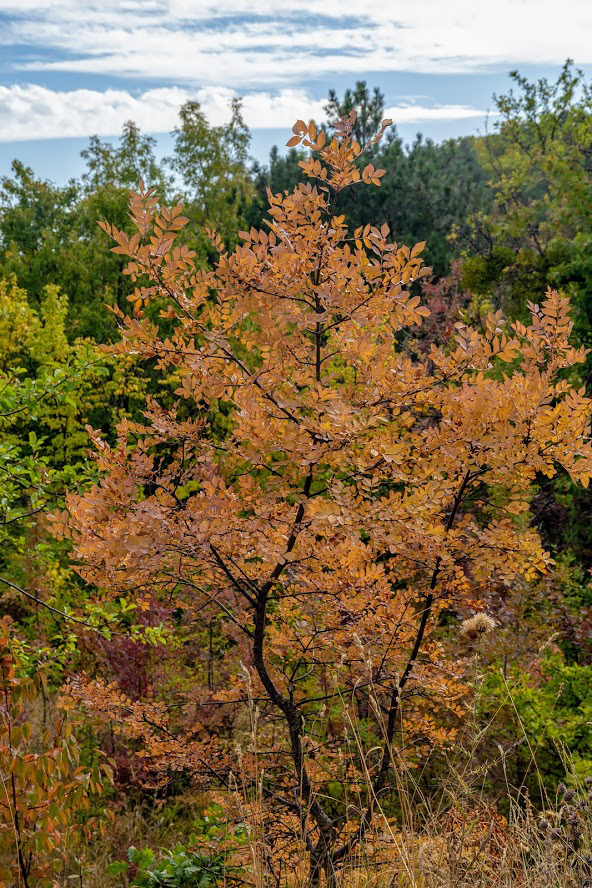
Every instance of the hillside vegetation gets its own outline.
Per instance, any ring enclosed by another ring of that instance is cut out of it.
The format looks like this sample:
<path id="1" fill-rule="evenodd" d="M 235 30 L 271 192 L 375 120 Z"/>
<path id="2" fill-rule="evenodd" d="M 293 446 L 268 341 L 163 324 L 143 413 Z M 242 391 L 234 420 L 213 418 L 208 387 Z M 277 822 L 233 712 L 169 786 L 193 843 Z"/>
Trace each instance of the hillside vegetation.
<path id="1" fill-rule="evenodd" d="M 592 88 L 568 61 L 556 82 L 530 82 L 514 71 L 489 135 L 434 143 L 421 137 L 404 147 L 377 91 L 360 82 L 342 97 L 330 92 L 324 121 L 296 121 L 285 154 L 273 149 L 267 165 L 253 163 L 238 101 L 227 126 L 211 127 L 195 101 L 181 107 L 172 157 L 157 162 L 154 141 L 129 121 L 115 147 L 94 137 L 83 153 L 87 172 L 60 188 L 16 161 L 0 192 L 0 887 L 133 886 L 360 886 L 423 888 L 592 885 L 592 437 Z"/>

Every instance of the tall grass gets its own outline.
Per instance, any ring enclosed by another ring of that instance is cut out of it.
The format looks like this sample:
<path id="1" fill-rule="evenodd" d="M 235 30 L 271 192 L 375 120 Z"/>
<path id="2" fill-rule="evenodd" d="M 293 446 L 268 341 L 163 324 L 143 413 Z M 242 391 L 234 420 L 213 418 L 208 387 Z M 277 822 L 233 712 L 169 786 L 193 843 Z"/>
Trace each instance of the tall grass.
<path id="1" fill-rule="evenodd" d="M 413 770 L 394 747 L 392 751 L 393 784 L 388 796 L 388 809 L 383 808 L 385 797 L 374 799 L 376 814 L 366 841 L 341 865 L 337 875 L 341 888 L 572 888 L 592 888 L 592 778 L 570 778 L 568 786 L 550 794 L 537 765 L 537 747 L 523 727 L 513 695 L 517 682 L 505 684 L 506 698 L 501 705 L 513 705 L 523 733 L 506 750 L 495 744 L 494 713 L 484 725 L 479 715 L 482 686 L 478 643 L 474 659 L 474 694 L 462 728 L 451 745 L 437 754 L 437 766 L 432 760 L 429 788 L 422 770 Z M 306 888 L 307 859 L 304 844 L 286 834 L 271 847 L 268 841 L 269 807 L 263 791 L 266 763 L 259 737 L 260 720 L 256 702 L 251 700 L 249 720 L 237 752 L 233 789 L 221 796 L 230 821 L 244 823 L 248 841 L 229 860 L 243 863 L 239 879 L 233 871 L 218 884 L 247 884 L 257 888 Z M 80 867 L 80 882 L 63 882 L 93 888 L 129 885 L 129 876 L 114 878 L 106 873 L 109 862 L 121 858 L 127 846 L 165 848 L 189 834 L 191 821 L 206 806 L 204 796 L 188 794 L 179 806 L 160 808 L 120 800 L 115 829 L 107 844 L 86 849 Z M 538 806 L 533 806 L 526 786 L 511 784 L 509 766 L 519 744 L 528 760 L 527 772 L 535 776 Z M 346 731 L 350 754 L 355 756 L 369 779 L 372 763 L 366 759 L 355 707 L 343 707 L 349 715 Z M 493 797 L 487 775 L 503 773 L 504 779 Z M 567 749 L 559 750 L 567 774 L 576 774 Z M 359 800 L 346 797 L 345 807 L 355 815 Z M 243 766 L 248 755 L 250 768 Z"/>

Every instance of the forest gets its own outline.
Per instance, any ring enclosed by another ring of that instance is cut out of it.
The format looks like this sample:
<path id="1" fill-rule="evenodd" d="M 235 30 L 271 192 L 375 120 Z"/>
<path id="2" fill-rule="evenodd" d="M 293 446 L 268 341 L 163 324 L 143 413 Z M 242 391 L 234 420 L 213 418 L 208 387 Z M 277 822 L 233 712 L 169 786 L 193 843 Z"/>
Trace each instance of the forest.
<path id="1" fill-rule="evenodd" d="M 484 136 L 403 144 L 379 90 L 360 80 L 342 95 L 330 91 L 323 121 L 298 121 L 266 164 L 254 162 L 239 100 L 232 101 L 230 123 L 213 127 L 196 101 L 181 106 L 171 156 L 158 160 L 155 141 L 129 120 L 117 142 L 89 139 L 83 176 L 59 187 L 17 160 L 0 184 L 0 882 L 7 888 L 211 888 L 224 885 L 263 888 L 493 888 L 592 885 L 592 214 L 592 85 L 569 60 L 554 83 L 511 72 Z"/>

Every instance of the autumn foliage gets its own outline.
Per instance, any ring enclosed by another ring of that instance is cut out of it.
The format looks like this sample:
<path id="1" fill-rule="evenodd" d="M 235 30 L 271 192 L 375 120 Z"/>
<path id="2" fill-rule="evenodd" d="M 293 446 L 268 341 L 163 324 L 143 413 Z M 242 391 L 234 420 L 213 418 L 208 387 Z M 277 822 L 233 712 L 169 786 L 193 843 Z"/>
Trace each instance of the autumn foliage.
<path id="1" fill-rule="evenodd" d="M 18 885 L 27 888 L 56 886 L 68 855 L 81 841 L 87 841 L 98 826 L 96 818 L 90 816 L 92 800 L 100 796 L 112 771 L 105 760 L 88 764 L 81 761 L 81 749 L 75 734 L 76 718 L 63 707 L 56 722 L 44 724 L 41 732 L 35 732 L 30 719 L 31 709 L 40 692 L 44 693 L 42 674 L 34 678 L 24 674 L 21 647 L 10 636 L 5 626 L 0 624 L 0 852 L 0 886 Z M 99 827 L 103 836 L 105 827 L 102 819 Z"/>
<path id="2" fill-rule="evenodd" d="M 337 871 L 363 843 L 377 811 L 388 807 L 394 771 L 416 764 L 428 748 L 448 743 L 465 710 L 465 662 L 448 657 L 442 635 L 448 614 L 480 612 L 491 588 L 535 579 L 546 572 L 551 561 L 528 517 L 535 479 L 563 470 L 586 486 L 592 473 L 588 396 L 570 382 L 570 367 L 585 361 L 585 350 L 570 346 L 569 300 L 552 290 L 530 308 L 530 323 L 507 323 L 499 312 L 488 316 L 482 331 L 457 323 L 448 340 L 417 356 L 405 344 L 426 318 L 416 283 L 427 273 L 421 258 L 423 243 L 410 248 L 390 241 L 387 226 L 349 229 L 339 206 L 342 189 L 379 185 L 383 171 L 356 162 L 364 149 L 353 136 L 355 113 L 337 123 L 334 139 L 299 120 L 290 143 L 312 149 L 302 166 L 311 181 L 270 198 L 267 230 L 242 232 L 242 244 L 230 253 L 214 232 L 211 240 L 219 255 L 213 271 L 195 268 L 193 252 L 174 241 L 187 222 L 180 207 L 164 208 L 153 188 L 131 195 L 135 234 L 104 224 L 136 285 L 131 315 L 119 314 L 122 352 L 150 360 L 175 388 L 175 407 L 147 401 L 144 424 L 121 421 L 115 447 L 92 431 L 101 479 L 88 493 L 69 495 L 67 510 L 54 516 L 54 532 L 72 541 L 75 568 L 103 602 L 129 598 L 140 609 L 166 600 L 169 625 L 174 625 L 180 653 L 205 645 L 212 626 L 221 640 L 201 681 L 162 691 L 156 682 L 141 701 L 88 676 L 72 682 L 68 693 L 100 718 L 115 710 L 158 782 L 180 772 L 225 792 L 241 784 L 265 865 L 278 868 L 303 849 L 309 855 L 309 882 L 334 884 Z"/>

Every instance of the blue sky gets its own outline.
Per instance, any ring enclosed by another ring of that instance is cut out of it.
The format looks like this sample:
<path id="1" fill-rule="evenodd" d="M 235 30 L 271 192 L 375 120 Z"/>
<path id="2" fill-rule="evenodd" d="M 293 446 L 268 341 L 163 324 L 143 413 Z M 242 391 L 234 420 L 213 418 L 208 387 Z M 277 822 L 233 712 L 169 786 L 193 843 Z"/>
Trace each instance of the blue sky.
<path id="1" fill-rule="evenodd" d="M 144 132 L 158 134 L 159 153 L 167 153 L 179 105 L 188 98 L 198 98 L 212 124 L 228 119 L 230 98 L 242 96 L 246 120 L 253 133 L 252 154 L 264 160 L 272 144 L 284 144 L 296 117 L 322 119 L 322 107 L 331 86 L 341 92 L 360 78 L 385 92 L 387 112 L 407 142 L 419 131 L 436 139 L 483 131 L 492 93 L 508 89 L 507 71 L 516 67 L 530 77 L 555 76 L 566 57 L 572 57 L 588 75 L 592 74 L 592 1 L 581 0 L 498 0 L 494 3 L 471 0 L 279 0 L 63 0 L 0 0 L 0 174 L 7 173 L 14 156 L 31 165 L 37 174 L 61 182 L 82 171 L 79 153 L 92 133 L 115 138 L 125 120 L 134 119 Z"/>

